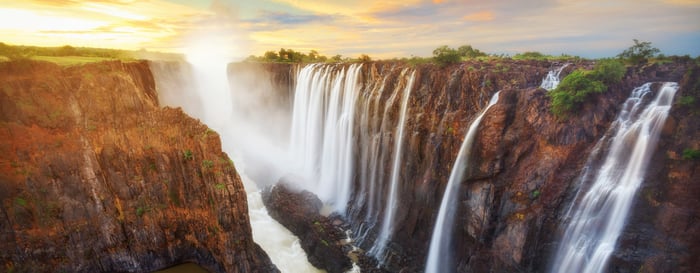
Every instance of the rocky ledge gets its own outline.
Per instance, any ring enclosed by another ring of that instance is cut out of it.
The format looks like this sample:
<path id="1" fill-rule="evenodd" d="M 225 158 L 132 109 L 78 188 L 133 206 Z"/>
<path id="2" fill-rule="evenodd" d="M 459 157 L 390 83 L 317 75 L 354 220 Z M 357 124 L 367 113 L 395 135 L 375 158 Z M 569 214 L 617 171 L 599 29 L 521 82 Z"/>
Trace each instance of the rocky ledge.
<path id="1" fill-rule="evenodd" d="M 0 63 L 0 196 L 0 272 L 149 272 L 185 262 L 195 262 L 211 272 L 278 272 L 262 249 L 253 242 L 247 209 L 246 195 L 241 181 L 230 159 L 222 151 L 218 134 L 177 109 L 159 107 L 155 83 L 147 62 L 123 63 L 119 61 L 67 67 L 42 62 L 19 61 Z"/>

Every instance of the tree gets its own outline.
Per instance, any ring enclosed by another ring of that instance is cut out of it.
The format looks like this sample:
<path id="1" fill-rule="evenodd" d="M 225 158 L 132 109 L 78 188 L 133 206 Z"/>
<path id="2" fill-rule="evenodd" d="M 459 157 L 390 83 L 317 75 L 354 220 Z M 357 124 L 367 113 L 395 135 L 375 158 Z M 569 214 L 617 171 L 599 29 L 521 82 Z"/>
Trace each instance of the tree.
<path id="1" fill-rule="evenodd" d="M 479 50 L 474 48 L 470 45 L 461 45 L 457 50 L 460 56 L 467 58 L 476 58 L 482 56 L 486 56 L 487 54 Z"/>
<path id="2" fill-rule="evenodd" d="M 660 53 L 659 49 L 651 46 L 651 42 L 641 42 L 636 39 L 633 39 L 634 45 L 625 50 L 616 57 L 627 60 L 631 63 L 636 65 L 641 64 L 647 62 L 647 59 L 655 56 Z"/>
<path id="3" fill-rule="evenodd" d="M 449 48 L 446 44 L 442 46 L 437 48 L 433 52 L 433 58 L 439 65 L 443 66 L 461 61 L 461 57 L 459 52 L 453 48 Z"/>
<path id="4" fill-rule="evenodd" d="M 341 62 L 343 58 L 342 59 L 342 55 L 338 54 L 334 56 L 331 59 L 332 61 L 337 62 Z"/>
<path id="5" fill-rule="evenodd" d="M 371 57 L 366 54 L 361 54 L 358 58 L 359 61 L 362 62 L 369 62 L 371 61 Z"/>
<path id="6" fill-rule="evenodd" d="M 277 53 L 273 51 L 266 51 L 264 55 L 264 60 L 269 61 L 275 61 L 279 59 L 279 57 Z"/>

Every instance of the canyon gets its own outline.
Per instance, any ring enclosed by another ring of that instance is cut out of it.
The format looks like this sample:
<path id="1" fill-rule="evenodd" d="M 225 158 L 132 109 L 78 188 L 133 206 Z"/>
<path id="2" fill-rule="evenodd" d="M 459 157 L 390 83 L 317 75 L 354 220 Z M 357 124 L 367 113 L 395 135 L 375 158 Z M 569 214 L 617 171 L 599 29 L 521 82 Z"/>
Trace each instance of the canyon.
<path id="1" fill-rule="evenodd" d="M 501 59 L 465 62 L 444 66 L 386 61 L 345 64 L 232 63 L 222 68 L 232 97 L 204 99 L 191 91 L 195 67 L 181 63 L 143 62 L 108 62 L 64 68 L 41 62 L 5 62 L 0 64 L 2 140 L 0 155 L 2 207 L 0 264 L 16 272 L 149 272 L 184 262 L 194 262 L 212 272 L 277 272 L 274 265 L 252 238 L 246 193 L 236 168 L 225 151 L 234 151 L 249 175 L 263 189 L 263 199 L 271 215 L 299 237 L 311 263 L 330 272 L 346 272 L 356 264 L 365 272 L 424 272 L 434 228 L 453 167 L 471 124 L 481 114 L 463 176 L 455 187 L 454 218 L 448 248 L 453 265 L 449 272 L 546 272 L 565 230 L 566 212 L 582 186 L 579 178 L 598 142 L 608 130 L 632 90 L 648 82 L 677 82 L 679 87 L 624 229 L 605 271 L 614 272 L 692 272 L 700 266 L 700 241 L 694 234 L 700 231 L 700 188 L 695 177 L 700 174 L 698 159 L 683 155 L 686 150 L 700 150 L 700 69 L 696 60 L 679 58 L 670 62 L 629 66 L 622 80 L 584 102 L 576 113 L 563 120 L 550 113 L 551 100 L 540 83 L 557 68 L 563 77 L 576 69 L 591 69 L 596 61 L 567 62 Z M 233 122 L 206 126 L 187 115 L 206 114 L 217 116 L 238 115 Z M 211 111 L 211 99 L 229 101 L 235 113 Z M 329 114 L 332 90 L 348 90 L 334 104 L 350 103 Z M 322 156 L 327 137 L 347 150 Z M 302 88 L 329 93 L 314 104 L 311 92 L 300 99 Z M 337 117 L 333 133 L 326 133 L 328 117 Z M 314 108 L 320 111 L 297 116 L 297 111 Z M 498 91 L 498 100 L 489 107 L 489 100 Z M 689 103 L 679 103 L 683 97 L 695 98 Z M 300 109 L 298 100 L 305 100 L 307 109 Z"/>

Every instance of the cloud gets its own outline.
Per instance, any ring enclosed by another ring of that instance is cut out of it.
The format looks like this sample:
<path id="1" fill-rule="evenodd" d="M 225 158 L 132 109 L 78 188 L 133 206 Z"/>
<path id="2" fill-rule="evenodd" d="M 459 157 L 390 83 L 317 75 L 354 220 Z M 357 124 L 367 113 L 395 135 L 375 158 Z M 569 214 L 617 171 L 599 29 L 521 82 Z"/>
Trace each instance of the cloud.
<path id="1" fill-rule="evenodd" d="M 493 21 L 494 20 L 494 16 L 493 12 L 489 11 L 482 11 L 480 12 L 472 13 L 464 16 L 462 19 L 466 21 L 479 22 L 489 21 Z"/>

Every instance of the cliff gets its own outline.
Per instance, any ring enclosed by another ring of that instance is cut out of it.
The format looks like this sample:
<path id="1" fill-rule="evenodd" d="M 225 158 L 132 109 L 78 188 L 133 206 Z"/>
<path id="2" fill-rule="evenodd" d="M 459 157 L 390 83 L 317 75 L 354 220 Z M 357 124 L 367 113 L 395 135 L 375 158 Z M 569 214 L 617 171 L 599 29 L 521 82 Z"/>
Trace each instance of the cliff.
<path id="1" fill-rule="evenodd" d="M 232 162 L 222 150 L 218 134 L 177 109 L 159 107 L 154 79 L 146 62 L 124 63 L 116 61 L 63 68 L 53 64 L 38 62 L 0 62 L 0 225 L 0 271 L 15 272 L 148 272 L 185 262 L 194 262 L 213 272 L 277 272 L 268 257 L 252 240 L 244 188 Z"/>
<path id="2" fill-rule="evenodd" d="M 422 272 L 433 226 L 452 166 L 469 125 L 495 92 L 502 90 L 498 103 L 492 107 L 481 123 L 465 178 L 460 187 L 457 226 L 453 236 L 454 256 L 458 272 L 542 272 L 547 270 L 550 253 L 555 250 L 564 214 L 578 187 L 576 181 L 593 147 L 604 134 L 632 89 L 646 82 L 661 81 L 680 81 L 678 96 L 695 97 L 692 105 L 675 105 L 650 170 L 638 195 L 634 211 L 609 268 L 622 272 L 688 272 L 697 267 L 698 241 L 691 236 L 698 228 L 698 186 L 692 178 L 698 171 L 697 160 L 681 158 L 684 149 L 698 149 L 698 67 L 692 59 L 678 59 L 670 63 L 630 67 L 622 82 L 609 86 L 609 90 L 586 101 L 579 112 L 566 120 L 559 120 L 549 112 L 550 101 L 545 90 L 537 87 L 550 68 L 562 65 L 543 61 L 518 61 L 504 60 L 468 62 L 444 67 L 383 62 L 362 64 L 359 105 L 371 105 L 368 111 L 356 111 L 356 121 L 368 114 L 369 123 L 356 124 L 355 131 L 376 129 L 386 152 L 391 153 L 396 132 L 391 131 L 399 115 L 399 100 L 390 100 L 391 92 L 377 93 L 375 85 L 382 84 L 381 90 L 393 90 L 404 68 L 415 71 L 416 77 L 408 103 L 404 152 L 401 158 L 398 192 L 398 204 L 387 254 L 380 258 L 383 268 L 391 272 Z M 389 192 L 390 157 L 379 157 L 379 182 L 375 198 L 364 180 L 362 167 L 356 167 L 348 211 L 345 217 L 361 248 L 369 251 L 378 235 L 382 213 L 387 209 L 384 201 Z M 356 135 L 355 167 L 368 163 L 363 150 L 369 144 Z M 594 62 L 579 62 L 567 67 L 562 74 L 566 75 L 576 68 L 591 67 Z M 280 213 L 281 217 L 292 217 L 294 213 Z M 371 100 L 379 94 L 376 104 Z"/>

